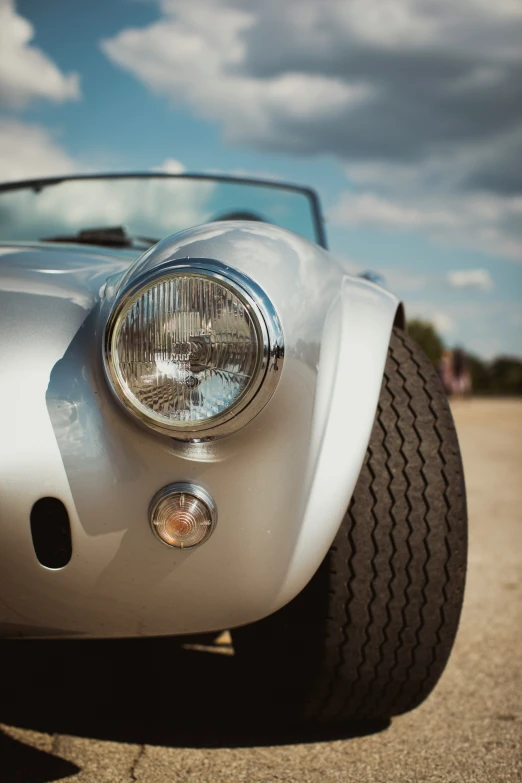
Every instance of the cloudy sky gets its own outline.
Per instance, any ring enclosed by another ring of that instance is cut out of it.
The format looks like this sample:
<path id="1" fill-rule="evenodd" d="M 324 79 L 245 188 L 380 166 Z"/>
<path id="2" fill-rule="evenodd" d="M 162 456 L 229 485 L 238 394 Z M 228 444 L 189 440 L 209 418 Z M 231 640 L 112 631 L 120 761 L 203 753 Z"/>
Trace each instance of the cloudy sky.
<path id="1" fill-rule="evenodd" d="M 0 0 L 0 180 L 76 171 L 145 170 L 168 166 L 173 170 L 238 172 L 278 178 L 316 187 L 323 201 L 331 250 L 345 257 L 353 270 L 376 269 L 405 300 L 409 314 L 433 319 L 450 345 L 459 343 L 488 358 L 498 353 L 522 354 L 522 5 L 520 0 L 247 0 L 23 0 Z"/>

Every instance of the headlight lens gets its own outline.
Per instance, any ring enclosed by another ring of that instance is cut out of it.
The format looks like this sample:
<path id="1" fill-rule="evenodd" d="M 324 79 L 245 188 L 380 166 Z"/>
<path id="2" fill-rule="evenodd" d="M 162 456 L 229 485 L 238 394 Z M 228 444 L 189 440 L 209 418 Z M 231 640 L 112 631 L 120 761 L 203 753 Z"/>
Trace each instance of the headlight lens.
<path id="1" fill-rule="evenodd" d="M 198 430 L 210 428 L 225 417 L 229 419 L 252 399 L 262 381 L 268 365 L 270 349 L 266 326 L 260 313 L 247 292 L 220 275 L 184 268 L 167 271 L 133 287 L 118 303 L 109 321 L 106 339 L 105 362 L 114 390 L 123 403 L 149 425 L 174 437 L 194 439 Z"/>

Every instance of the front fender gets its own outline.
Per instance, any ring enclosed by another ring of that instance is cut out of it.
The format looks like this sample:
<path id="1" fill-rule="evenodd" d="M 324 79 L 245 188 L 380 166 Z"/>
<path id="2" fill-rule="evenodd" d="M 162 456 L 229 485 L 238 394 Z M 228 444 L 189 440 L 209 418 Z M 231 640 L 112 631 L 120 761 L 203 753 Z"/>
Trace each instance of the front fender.
<path id="1" fill-rule="evenodd" d="M 212 631 L 252 622 L 278 609 L 301 590 L 324 558 L 345 512 L 363 460 L 375 414 L 390 335 L 399 301 L 391 294 L 370 282 L 348 275 L 332 255 L 294 234 L 263 224 L 220 223 L 189 230 L 160 243 L 131 267 L 124 279 L 171 258 L 206 258 L 219 260 L 251 276 L 270 298 L 282 323 L 286 353 L 279 384 L 270 402 L 250 424 L 228 437 L 206 443 L 180 443 L 140 426 L 115 400 L 104 377 L 101 359 L 102 332 L 120 279 L 110 280 L 83 322 L 63 316 L 71 297 L 33 296 L 25 291 L 19 329 L 27 336 L 32 321 L 54 325 L 35 339 L 37 355 L 31 357 L 31 343 L 22 334 L 24 354 L 16 369 L 20 392 L 17 407 L 3 410 L 16 450 L 3 440 L 0 455 L 9 477 L 0 485 L 0 627 L 5 635 L 65 635 L 114 636 L 179 634 Z M 199 482 L 215 499 L 219 517 L 215 532 L 205 544 L 191 551 L 170 550 L 159 543 L 149 528 L 147 513 L 150 500 L 162 486 L 179 481 Z M 42 567 L 35 558 L 28 521 L 33 503 L 47 493 L 61 499 L 69 510 L 74 554 L 66 568 L 54 571 Z M 10 342 L 1 346 L 7 358 L 17 357 L 16 324 L 10 324 Z M 36 450 L 33 437 L 35 425 L 27 416 L 28 405 L 43 418 Z M 10 285 L 10 318 L 17 318 Z"/>
<path id="2" fill-rule="evenodd" d="M 318 568 L 337 532 L 354 490 L 369 441 L 377 407 L 389 342 L 398 303 L 392 294 L 359 278 L 343 277 L 340 293 L 329 309 L 323 331 L 305 484 L 308 488 L 303 510 L 301 524 L 285 579 L 272 611 L 276 610 L 293 598 L 306 584 Z"/>

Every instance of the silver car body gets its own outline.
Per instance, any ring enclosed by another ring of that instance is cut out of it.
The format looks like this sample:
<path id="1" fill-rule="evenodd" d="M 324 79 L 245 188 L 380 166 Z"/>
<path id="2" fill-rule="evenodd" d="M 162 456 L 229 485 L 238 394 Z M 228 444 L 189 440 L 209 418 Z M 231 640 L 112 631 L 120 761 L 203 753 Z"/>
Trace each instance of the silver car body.
<path id="1" fill-rule="evenodd" d="M 331 254 L 297 235 L 264 223 L 222 223 L 193 228 L 166 239 L 134 263 L 130 252 L 111 252 L 71 245 L 5 245 L 0 248 L 0 356 L 2 371 L 0 390 L 0 636 L 121 636 L 179 634 L 213 631 L 249 623 L 275 611 L 299 593 L 320 565 L 339 527 L 357 480 L 375 415 L 392 326 L 400 304 L 392 294 L 366 280 L 349 275 Z M 284 334 L 285 356 L 279 384 L 267 407 L 242 430 L 221 439 L 200 443 L 178 442 L 144 427 L 119 405 L 108 385 L 102 366 L 102 333 L 121 277 L 169 259 L 212 258 L 249 275 L 263 289 L 279 316 Z M 202 546 L 184 551 L 167 548 L 153 535 L 148 520 L 149 501 L 161 487 L 176 481 L 196 482 L 215 499 L 219 517 L 215 532 Z M 33 503 L 46 495 L 64 502 L 71 521 L 73 556 L 67 567 L 55 570 L 42 566 L 35 557 L 29 521 Z"/>

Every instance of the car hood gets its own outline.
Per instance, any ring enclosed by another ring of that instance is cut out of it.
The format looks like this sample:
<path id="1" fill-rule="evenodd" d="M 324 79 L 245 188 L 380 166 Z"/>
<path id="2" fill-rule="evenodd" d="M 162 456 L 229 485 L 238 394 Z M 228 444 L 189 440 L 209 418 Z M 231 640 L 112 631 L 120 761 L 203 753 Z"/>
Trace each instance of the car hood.
<path id="1" fill-rule="evenodd" d="M 140 251 L 124 249 L 110 250 L 102 248 L 73 244 L 69 245 L 45 243 L 14 243 L 12 244 L 0 244 L 0 292 L 5 293 L 49 297 L 74 303 L 87 313 L 91 311 L 109 277 L 121 274 L 140 256 Z"/>

